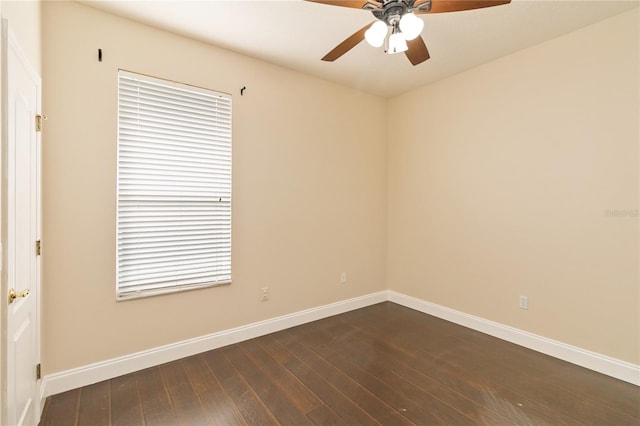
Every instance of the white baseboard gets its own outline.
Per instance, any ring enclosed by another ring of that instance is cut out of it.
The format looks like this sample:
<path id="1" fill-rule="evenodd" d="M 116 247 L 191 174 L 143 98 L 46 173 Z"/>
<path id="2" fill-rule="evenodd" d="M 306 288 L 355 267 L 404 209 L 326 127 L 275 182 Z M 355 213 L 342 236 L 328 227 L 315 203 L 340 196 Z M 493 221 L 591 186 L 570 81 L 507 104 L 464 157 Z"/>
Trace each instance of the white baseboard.
<path id="1" fill-rule="evenodd" d="M 413 309 L 481 332 L 501 339 L 554 357 L 595 371 L 633 384 L 640 386 L 640 366 L 624 361 L 573 346 L 495 322 L 406 295 L 393 291 L 388 291 L 388 300 Z"/>
<path id="2" fill-rule="evenodd" d="M 383 302 L 387 300 L 387 291 L 374 293 L 305 310 L 250 324 L 171 344 L 100 362 L 45 376 L 40 385 L 40 397 L 44 407 L 44 399 L 48 396 L 85 386 L 189 356 L 282 330 L 313 321 Z"/>
<path id="3" fill-rule="evenodd" d="M 465 313 L 396 292 L 386 290 L 250 324 L 112 359 L 45 376 L 40 385 L 40 395 L 43 408 L 45 398 L 49 396 L 189 356 L 335 315 L 386 301 L 390 301 L 496 337 L 636 385 L 640 387 L 640 366 L 576 347 Z"/>

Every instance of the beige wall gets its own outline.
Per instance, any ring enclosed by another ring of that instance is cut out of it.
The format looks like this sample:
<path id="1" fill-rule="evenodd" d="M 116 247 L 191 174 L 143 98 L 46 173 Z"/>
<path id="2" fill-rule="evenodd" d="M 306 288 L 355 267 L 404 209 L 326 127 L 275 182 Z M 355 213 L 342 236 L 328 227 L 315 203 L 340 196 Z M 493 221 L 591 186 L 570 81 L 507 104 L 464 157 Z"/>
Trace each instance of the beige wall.
<path id="1" fill-rule="evenodd" d="M 638 80 L 638 14 L 635 10 L 387 101 L 106 14 L 80 4 L 48 1 L 42 7 L 44 112 L 49 116 L 43 138 L 44 253 L 43 260 L 43 365 L 45 375 L 387 288 L 640 365 L 638 218 L 607 215 L 613 209 L 634 213 L 638 208 L 639 85 Z M 234 105 L 234 282 L 231 286 L 115 303 L 115 246 L 116 74 L 118 67 L 232 93 Z M 518 310 L 518 295 L 529 296 L 530 310 Z M 259 303 L 261 287 L 270 286 L 271 301 Z M 348 272 L 348 285 L 338 284 L 341 271 Z M 104 62 L 97 62 L 97 48 L 103 49 Z M 367 119 L 388 114 L 387 122 Z"/>
<path id="2" fill-rule="evenodd" d="M 640 365 L 640 298 L 638 218 L 639 198 L 639 22 L 637 9 L 545 43 L 519 52 L 391 100 L 389 107 L 388 178 L 388 283 L 389 289 Z M 529 296 L 529 311 L 518 309 L 518 295 Z M 615 208 L 635 217 L 606 215 Z"/>
<path id="3" fill-rule="evenodd" d="M 42 74 L 41 59 L 41 2 L 34 0 L 2 0 L 0 7 L 2 13 L 2 17 L 8 20 L 10 28 L 30 62 L 35 71 L 40 75 Z"/>
<path id="4" fill-rule="evenodd" d="M 48 374 L 372 292 L 386 289 L 386 130 L 384 121 L 369 120 L 385 114 L 386 100 L 358 92 L 106 14 L 83 5 L 66 2 L 44 2 L 43 7 L 44 110 L 49 118 L 43 138 L 44 221 L 43 234 L 43 369 Z M 205 87 L 233 94 L 233 249 L 233 284 L 228 286 L 115 303 L 115 206 L 117 69 L 120 68 Z M 270 286 L 272 300 L 260 303 L 260 287 Z M 340 272 L 348 273 L 348 284 L 340 285 Z M 104 62 L 97 61 L 97 48 L 103 49 Z M 246 85 L 244 97 L 238 92 Z"/>

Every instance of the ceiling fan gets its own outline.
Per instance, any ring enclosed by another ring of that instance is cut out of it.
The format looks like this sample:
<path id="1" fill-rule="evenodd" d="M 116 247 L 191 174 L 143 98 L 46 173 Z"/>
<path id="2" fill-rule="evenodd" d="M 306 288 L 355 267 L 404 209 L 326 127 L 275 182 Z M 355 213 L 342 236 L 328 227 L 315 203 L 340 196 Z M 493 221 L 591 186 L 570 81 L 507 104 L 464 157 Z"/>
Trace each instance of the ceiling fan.
<path id="1" fill-rule="evenodd" d="M 453 12 L 470 10 L 508 4 L 512 0 L 305 0 L 311 2 L 366 10 L 371 11 L 377 20 L 357 31 L 338 45 L 323 57 L 323 61 L 333 62 L 364 40 L 376 48 L 385 44 L 385 51 L 390 54 L 403 52 L 414 66 L 426 61 L 430 56 L 424 41 L 420 35 L 424 26 L 424 22 L 414 14 Z M 391 34 L 387 37 L 390 29 Z"/>

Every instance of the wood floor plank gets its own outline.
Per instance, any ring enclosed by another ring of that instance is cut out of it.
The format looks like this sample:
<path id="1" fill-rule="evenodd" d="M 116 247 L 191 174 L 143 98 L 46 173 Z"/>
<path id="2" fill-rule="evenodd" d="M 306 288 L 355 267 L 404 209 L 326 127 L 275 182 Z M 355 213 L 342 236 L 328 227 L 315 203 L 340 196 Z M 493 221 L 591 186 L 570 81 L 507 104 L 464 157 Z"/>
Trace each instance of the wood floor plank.
<path id="1" fill-rule="evenodd" d="M 229 362 L 221 349 L 204 353 L 202 356 L 210 370 L 215 375 L 225 392 L 232 400 L 242 415 L 246 423 L 250 425 L 275 425 L 279 423 L 240 375 Z"/>
<path id="2" fill-rule="evenodd" d="M 326 346 L 315 344 L 313 341 L 303 340 L 307 346 L 338 369 L 378 398 L 397 410 L 401 414 L 417 424 L 444 424 L 445 422 L 421 407 L 427 402 L 422 400 L 422 404 L 416 404 L 412 398 L 408 398 L 402 391 L 402 389 L 392 388 L 373 374 L 361 368 L 350 360 L 348 356 L 351 352 L 345 344 L 340 344 L 340 352 Z M 465 424 L 470 421 L 463 414 L 458 413 L 457 423 Z"/>
<path id="3" fill-rule="evenodd" d="M 363 410 L 382 424 L 393 424 L 397 425 L 413 423 L 394 408 L 385 403 L 347 375 L 307 347 L 299 343 L 291 343 L 286 346 L 296 354 L 296 356 L 316 371 L 322 371 L 323 377 Z"/>
<path id="4" fill-rule="evenodd" d="M 481 341 L 486 348 L 483 352 L 484 360 L 482 370 L 486 375 L 504 381 L 514 388 L 523 388 L 535 382 L 556 387 L 548 389 L 546 393 L 561 392 L 565 394 L 573 394 L 576 401 L 582 401 L 586 404 L 598 406 L 598 413 L 610 412 L 609 419 L 624 424 L 626 417 L 630 417 L 636 421 L 640 421 L 640 405 L 638 401 L 640 394 L 640 388 L 631 384 L 609 378 L 603 375 L 549 356 L 537 353 L 507 342 L 484 335 L 475 335 L 467 339 L 473 341 Z M 463 347 L 459 352 L 467 356 L 459 358 L 462 363 L 476 355 L 468 352 L 468 347 Z M 585 410 L 580 409 L 580 412 L 586 414 L 591 421 L 595 418 Z M 607 391 L 603 391 L 603 385 L 606 381 L 607 385 Z M 521 374 L 524 369 L 530 374 Z M 501 365 L 500 372 L 495 366 Z"/>
<path id="5" fill-rule="evenodd" d="M 293 401 L 285 394 L 281 393 L 265 373 L 249 358 L 239 344 L 229 346 L 223 349 L 223 352 L 230 362 L 249 385 L 271 413 L 280 423 L 287 425 L 292 424 L 298 425 L 313 424 L 306 418 L 305 413 L 299 411 Z"/>
<path id="6" fill-rule="evenodd" d="M 554 362 L 555 367 L 546 380 L 560 388 L 574 390 L 582 398 L 586 397 L 595 399 L 603 404 L 637 419 L 640 425 L 640 387 L 598 373 L 587 369 L 574 366 L 564 362 Z M 545 358 L 545 364 L 560 360 Z M 537 353 L 528 353 L 528 359 L 534 358 Z"/>
<path id="7" fill-rule="evenodd" d="M 144 424 L 144 419 L 137 382 L 135 375 L 124 375 L 111 380 L 111 421 L 113 426 L 135 426 Z"/>
<path id="8" fill-rule="evenodd" d="M 580 390 L 576 388 L 559 387 L 545 379 L 551 374 L 537 365 L 545 361 L 545 356 L 539 356 L 534 359 L 523 360 L 517 353 L 522 352 L 520 348 L 497 339 L 493 340 L 487 336 L 482 346 L 487 348 L 479 355 L 469 347 L 459 348 L 455 357 L 451 357 L 447 360 L 452 366 L 466 372 L 480 375 L 485 379 L 506 388 L 556 412 L 570 415 L 576 420 L 584 424 L 600 424 L 611 423 L 621 425 L 638 423 L 638 419 L 609 407 L 590 395 L 579 395 Z M 567 369 L 578 369 L 579 367 L 565 365 Z M 497 352 L 498 347 L 503 351 Z"/>
<path id="9" fill-rule="evenodd" d="M 377 377 L 358 367 L 343 356 L 334 353 L 330 355 L 330 363 L 342 371 L 352 379 L 356 381 L 363 387 L 382 401 L 416 424 L 453 424 L 437 417 L 430 409 L 430 398 L 424 399 L 420 403 L 416 403 L 413 397 L 408 396 L 402 387 L 392 387 Z M 470 420 L 460 413 L 456 413 L 454 424 L 469 424 Z M 318 352 L 322 357 L 327 357 L 326 349 Z"/>
<path id="10" fill-rule="evenodd" d="M 342 425 L 346 426 L 349 424 L 345 422 L 331 410 L 327 406 L 322 405 L 313 410 L 306 415 L 312 421 L 314 425 L 319 426 L 331 426 L 335 425 L 338 426 Z"/>
<path id="11" fill-rule="evenodd" d="M 291 372 L 320 398 L 324 401 L 325 405 L 329 407 L 343 420 L 348 424 L 380 424 L 376 419 L 346 396 L 337 388 L 333 386 L 330 382 L 324 379 L 321 375 L 299 359 L 291 359 L 286 364 L 286 368 Z"/>
<path id="12" fill-rule="evenodd" d="M 110 397 L 110 381 L 104 381 L 84 387 L 80 397 L 78 415 L 78 425 L 107 426 L 111 424 Z"/>
<path id="13" fill-rule="evenodd" d="M 306 414 L 322 405 L 321 401 L 293 375 L 280 364 L 273 359 L 263 348 L 257 340 L 249 340 L 239 345 L 248 357 L 264 372 L 268 379 L 278 387 L 279 391 L 286 395 L 289 399 L 301 413 Z"/>
<path id="14" fill-rule="evenodd" d="M 160 368 L 150 368 L 136 373 L 136 379 L 142 405 L 145 425 L 157 425 L 161 426 L 170 425 L 178 425 L 179 422 L 175 415 L 170 398 L 161 375 Z"/>
<path id="15" fill-rule="evenodd" d="M 473 372 L 463 372 L 449 364 L 454 356 L 450 354 L 448 357 L 434 356 L 429 352 L 423 351 L 421 347 L 422 343 L 413 336 L 410 341 L 418 350 L 414 351 L 412 355 L 405 352 L 403 356 L 409 357 L 411 366 L 431 378 L 439 382 L 450 389 L 463 394 L 477 403 L 487 407 L 513 422 L 519 424 L 523 422 L 531 421 L 543 424 L 579 424 L 579 422 L 561 413 L 549 412 L 538 404 L 529 400 L 524 397 L 483 378 Z M 377 350 L 392 356 L 397 353 L 397 347 L 402 345 L 401 341 L 395 339 L 392 343 L 383 338 L 377 342 Z M 369 329 L 370 325 L 366 320 L 358 323 L 364 331 Z M 380 324 L 370 333 L 380 333 L 380 329 L 384 329 L 386 325 Z"/>
<path id="16" fill-rule="evenodd" d="M 202 356 L 193 356 L 183 360 L 183 365 L 191 383 L 207 414 L 213 424 L 222 425 L 245 425 L 246 422 L 235 404 L 232 400 L 226 393 L 215 376 L 208 367 Z"/>
<path id="17" fill-rule="evenodd" d="M 183 365 L 184 361 L 182 360 L 162 365 L 159 369 L 166 387 L 176 418 L 180 424 L 187 426 L 200 423 L 207 419 L 208 416 L 204 409 L 198 396 L 194 390 L 188 375 L 185 370 Z"/>
<path id="18" fill-rule="evenodd" d="M 78 415 L 80 399 L 82 388 L 81 388 L 54 395 L 56 396 L 47 398 L 45 416 L 41 417 L 40 426 L 54 426 L 63 425 L 76 426 L 78 423 Z"/>
<path id="19" fill-rule="evenodd" d="M 268 354 L 272 358 L 281 365 L 285 364 L 292 359 L 296 357 L 292 354 L 276 341 L 273 336 L 279 333 L 273 333 L 255 339 Z"/>
<path id="20" fill-rule="evenodd" d="M 640 425 L 640 388 L 443 320 L 389 302 L 385 302 L 313 322 L 71 391 L 47 397 L 40 425 L 210 425 L 403 425 L 428 424 L 469 425 L 549 424 L 554 425 Z"/>
<path id="21" fill-rule="evenodd" d="M 366 365 L 368 370 L 377 375 L 384 381 L 399 386 L 407 386 L 406 384 L 396 383 L 392 376 L 396 375 L 405 381 L 433 398 L 440 400 L 445 404 L 464 414 L 477 424 L 497 424 L 504 425 L 510 423 L 507 419 L 461 394 L 456 392 L 413 368 L 410 359 L 404 358 L 399 351 L 393 357 L 379 351 L 367 350 L 367 345 L 355 343 L 359 351 L 350 353 L 353 361 L 362 365 Z M 440 413 L 438 417 L 447 419 L 449 415 Z"/>
<path id="22" fill-rule="evenodd" d="M 307 343 L 324 358 L 328 359 L 333 365 L 346 372 L 356 381 L 391 406 L 401 407 L 402 414 L 418 424 L 436 424 L 440 423 L 461 425 L 473 423 L 472 419 L 438 399 L 416 387 L 394 374 L 384 374 L 393 372 L 386 366 L 378 365 L 378 370 L 372 368 L 371 362 L 362 363 L 363 358 L 357 358 L 361 350 L 375 353 L 375 347 L 363 344 L 357 339 L 353 339 L 348 343 L 341 343 L 338 348 L 334 346 L 328 347 L 318 346 L 312 341 Z M 360 365 L 366 366 L 366 370 L 358 366 Z"/>

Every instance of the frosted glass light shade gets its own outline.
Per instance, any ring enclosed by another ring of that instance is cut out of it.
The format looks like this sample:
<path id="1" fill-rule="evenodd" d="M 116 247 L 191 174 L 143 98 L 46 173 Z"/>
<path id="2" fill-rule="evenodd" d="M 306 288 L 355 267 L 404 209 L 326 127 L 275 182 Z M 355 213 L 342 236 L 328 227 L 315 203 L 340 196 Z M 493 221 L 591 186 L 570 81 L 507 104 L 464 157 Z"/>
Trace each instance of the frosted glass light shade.
<path id="1" fill-rule="evenodd" d="M 384 22 L 380 21 L 375 21 L 365 32 L 365 39 L 371 46 L 376 47 L 380 47 L 384 42 L 384 40 L 387 34 L 387 26 Z"/>
<path id="2" fill-rule="evenodd" d="M 392 34 L 389 38 L 389 42 L 388 49 L 387 53 L 391 54 L 403 52 L 407 50 L 408 48 L 405 37 L 401 32 L 397 32 Z"/>
<path id="3" fill-rule="evenodd" d="M 399 26 L 400 29 L 404 35 L 406 40 L 412 40 L 416 38 L 420 34 L 423 29 L 424 25 L 424 21 L 416 16 L 412 13 L 407 13 L 400 19 Z"/>

